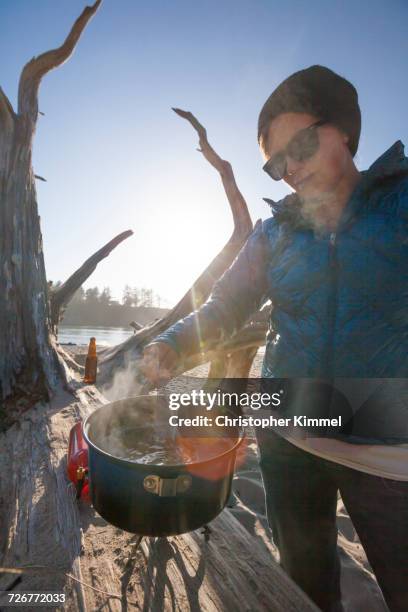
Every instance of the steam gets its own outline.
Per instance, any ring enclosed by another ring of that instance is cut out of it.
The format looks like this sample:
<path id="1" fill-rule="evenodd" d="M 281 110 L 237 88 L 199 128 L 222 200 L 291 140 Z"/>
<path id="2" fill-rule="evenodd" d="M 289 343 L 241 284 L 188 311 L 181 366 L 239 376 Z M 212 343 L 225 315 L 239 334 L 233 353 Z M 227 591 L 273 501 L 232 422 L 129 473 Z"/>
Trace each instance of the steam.
<path id="1" fill-rule="evenodd" d="M 337 218 L 338 209 L 329 193 L 320 193 L 319 195 L 307 198 L 301 198 L 300 214 L 306 222 L 312 226 L 317 234 L 323 234 L 327 233 L 327 228 L 330 227 Z"/>
<path id="2" fill-rule="evenodd" d="M 152 394 L 116 400 L 102 406 L 91 415 L 87 428 L 89 439 L 100 449 L 116 457 L 144 463 L 165 463 L 165 454 L 174 454 L 173 447 L 175 428 L 171 427 L 168 420 L 168 404 L 165 397 Z M 130 369 L 126 368 L 120 372 L 121 376 L 118 380 L 121 384 L 128 379 L 122 377 Z M 127 388 L 121 386 L 122 391 Z"/>
<path id="3" fill-rule="evenodd" d="M 147 393 L 149 387 L 148 382 L 140 373 L 139 367 L 141 362 L 141 357 L 136 358 L 126 355 L 123 367 L 116 370 L 112 382 L 102 387 L 102 392 L 106 398 L 111 401 L 115 401 Z"/>
<path id="4" fill-rule="evenodd" d="M 93 432 L 99 442 L 100 447 L 116 457 L 149 463 L 153 463 L 152 459 L 156 457 L 158 463 L 164 463 L 163 440 L 174 441 L 177 433 L 177 428 L 171 427 L 168 421 L 168 404 L 164 396 L 160 399 L 153 395 L 146 397 L 152 388 L 150 384 L 140 372 L 141 356 L 125 356 L 123 366 L 115 371 L 112 382 L 103 386 L 101 390 L 103 394 L 112 404 L 108 404 L 103 411 L 99 412 L 98 418 L 93 427 Z M 130 427 L 139 430 L 141 436 L 146 441 L 138 440 L 135 432 L 132 440 L 125 440 L 126 434 Z M 113 402 L 120 402 L 120 405 L 113 406 Z"/>

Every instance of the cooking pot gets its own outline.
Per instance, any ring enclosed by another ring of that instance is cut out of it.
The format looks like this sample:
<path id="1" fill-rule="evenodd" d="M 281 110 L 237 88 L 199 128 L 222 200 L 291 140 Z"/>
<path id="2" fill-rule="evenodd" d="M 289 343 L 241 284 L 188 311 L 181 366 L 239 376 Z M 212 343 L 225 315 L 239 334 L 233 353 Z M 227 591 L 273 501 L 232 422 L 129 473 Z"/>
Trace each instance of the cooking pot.
<path id="1" fill-rule="evenodd" d="M 224 508 L 230 495 L 236 455 L 244 436 L 242 428 L 234 426 L 219 429 L 212 438 L 196 437 L 210 435 L 205 428 L 185 428 L 184 433 L 185 444 L 196 445 L 208 441 L 210 452 L 222 448 L 227 450 L 217 454 L 207 454 L 205 459 L 181 465 L 165 465 L 145 464 L 116 456 L 107 443 L 110 434 L 124 430 L 139 431 L 142 437 L 147 427 L 169 428 L 169 417 L 175 413 L 169 411 L 166 396 L 147 395 L 117 401 L 98 407 L 84 422 L 83 433 L 89 447 L 89 474 L 92 503 L 96 511 L 108 522 L 128 532 L 150 536 L 166 536 L 179 534 L 195 530 L 213 520 Z M 217 434 L 224 442 L 228 439 L 228 446 L 217 446 Z M 226 415 L 229 411 L 220 407 L 216 411 Z M 211 418 L 217 414 L 212 409 Z M 177 434 L 183 436 L 181 429 Z"/>

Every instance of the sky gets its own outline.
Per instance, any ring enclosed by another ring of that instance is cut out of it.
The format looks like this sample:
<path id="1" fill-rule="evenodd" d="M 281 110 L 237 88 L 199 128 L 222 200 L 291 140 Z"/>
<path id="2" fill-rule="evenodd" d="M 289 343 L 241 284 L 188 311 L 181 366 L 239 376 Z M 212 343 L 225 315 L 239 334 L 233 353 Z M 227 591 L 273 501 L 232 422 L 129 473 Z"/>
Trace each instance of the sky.
<path id="1" fill-rule="evenodd" d="M 111 287 L 114 297 L 121 299 L 124 284 L 149 287 L 162 297 L 162 306 L 173 306 L 229 238 L 233 221 L 219 176 L 196 149 L 197 137 L 190 125 L 172 112 L 171 106 L 192 111 L 207 129 L 209 140 L 220 155 L 232 164 L 238 184 L 248 204 L 253 221 L 271 214 L 262 197 L 278 200 L 289 192 L 285 185 L 273 182 L 262 170 L 262 160 L 256 138 L 257 117 L 264 102 L 276 86 L 291 73 L 316 63 L 326 65 L 350 80 L 358 90 L 363 121 L 359 151 L 355 159 L 359 169 L 365 169 L 398 139 L 408 144 L 408 2 L 404 0 L 310 0 L 231 0 L 173 1 L 105 0 L 84 32 L 71 59 L 42 79 L 38 106 L 45 115 L 39 117 L 33 155 L 34 172 L 46 178 L 47 182 L 36 181 L 48 279 L 63 281 L 93 253 L 120 232 L 131 228 L 135 233 L 100 264 L 85 286 Z M 20 70 L 29 59 L 61 44 L 86 4 L 83 0 L 0 0 L 0 84 L 15 107 Z"/>

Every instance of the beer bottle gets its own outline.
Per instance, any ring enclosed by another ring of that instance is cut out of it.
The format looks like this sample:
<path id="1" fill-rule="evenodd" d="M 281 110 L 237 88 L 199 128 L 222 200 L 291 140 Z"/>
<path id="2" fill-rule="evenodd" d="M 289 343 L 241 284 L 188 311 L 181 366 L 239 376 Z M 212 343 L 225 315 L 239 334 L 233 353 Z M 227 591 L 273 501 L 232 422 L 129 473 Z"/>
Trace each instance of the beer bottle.
<path id="1" fill-rule="evenodd" d="M 93 336 L 90 340 L 87 357 L 86 358 L 84 380 L 84 382 L 88 384 L 92 384 L 96 382 L 97 368 L 96 339 Z"/>

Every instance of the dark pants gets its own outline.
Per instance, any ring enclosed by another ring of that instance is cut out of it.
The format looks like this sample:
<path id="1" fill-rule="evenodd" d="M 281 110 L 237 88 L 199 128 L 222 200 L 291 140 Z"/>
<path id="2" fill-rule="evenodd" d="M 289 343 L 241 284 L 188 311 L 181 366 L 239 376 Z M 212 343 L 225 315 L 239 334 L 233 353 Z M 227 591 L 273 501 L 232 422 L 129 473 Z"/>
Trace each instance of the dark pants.
<path id="1" fill-rule="evenodd" d="M 341 495 L 391 612 L 406 612 L 408 608 L 408 482 L 400 482 L 369 475 L 317 457 L 296 447 L 270 430 L 258 430 L 257 435 L 261 458 L 260 463 L 265 490 L 268 519 L 276 545 L 279 549 L 281 566 L 323 611 L 342 611 L 340 587 L 340 565 L 337 549 L 336 507 L 338 489 Z"/>

